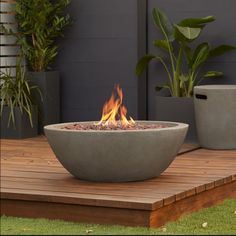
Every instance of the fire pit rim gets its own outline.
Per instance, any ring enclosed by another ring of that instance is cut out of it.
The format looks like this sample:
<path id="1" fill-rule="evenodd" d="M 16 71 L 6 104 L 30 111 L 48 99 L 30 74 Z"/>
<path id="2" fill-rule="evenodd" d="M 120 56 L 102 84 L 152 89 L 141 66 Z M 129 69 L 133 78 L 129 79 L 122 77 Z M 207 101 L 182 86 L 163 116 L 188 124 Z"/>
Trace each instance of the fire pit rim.
<path id="1" fill-rule="evenodd" d="M 147 123 L 148 124 L 163 124 L 170 125 L 169 127 L 159 128 L 136 129 L 128 130 L 130 129 L 124 130 L 126 129 L 108 130 L 86 130 L 66 129 L 62 129 L 63 126 L 75 124 L 86 124 L 91 123 L 93 124 L 99 122 L 97 121 L 87 121 L 75 122 L 77 121 L 72 122 L 68 122 L 62 123 L 52 124 L 45 126 L 44 125 L 44 130 L 56 130 L 60 132 L 64 132 L 89 133 L 123 133 L 130 132 L 128 133 L 137 132 L 148 132 L 152 131 L 159 132 L 166 130 L 172 129 L 177 129 L 184 128 L 189 126 L 188 124 L 179 122 L 163 121 L 152 121 L 136 120 L 135 122 L 143 124 Z"/>

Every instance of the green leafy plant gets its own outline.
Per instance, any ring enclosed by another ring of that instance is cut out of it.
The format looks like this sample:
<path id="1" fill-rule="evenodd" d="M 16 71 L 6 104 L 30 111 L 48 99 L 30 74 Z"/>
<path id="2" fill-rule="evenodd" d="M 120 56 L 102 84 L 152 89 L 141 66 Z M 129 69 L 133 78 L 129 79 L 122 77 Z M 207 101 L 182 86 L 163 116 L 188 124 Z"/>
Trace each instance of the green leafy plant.
<path id="1" fill-rule="evenodd" d="M 17 0 L 15 6 L 16 17 L 18 24 L 18 32 L 16 33 L 11 31 L 7 33 L 14 34 L 17 38 L 17 42 L 20 46 L 23 54 L 26 58 L 30 66 L 33 71 L 44 71 L 48 69 L 50 64 L 55 58 L 58 52 L 58 46 L 55 41 L 59 36 L 62 36 L 62 32 L 66 26 L 72 22 L 71 18 L 68 14 L 64 14 L 64 10 L 69 4 L 71 0 Z"/>
<path id="2" fill-rule="evenodd" d="M 14 126 L 15 128 L 15 121 L 14 108 L 18 107 L 20 109 L 21 113 L 26 112 L 28 116 L 31 126 L 32 127 L 33 127 L 32 116 L 32 107 L 33 103 L 32 96 L 32 92 L 33 90 L 37 90 L 41 97 L 41 93 L 38 87 L 30 85 L 30 81 L 26 78 L 25 69 L 22 65 L 21 61 L 17 61 L 16 71 L 16 75 L 14 79 L 11 74 L 11 69 L 8 69 L 6 72 L 0 71 L 0 88 L 1 92 L 0 101 L 1 101 L 0 108 L 0 116 L 2 116 L 3 112 L 3 107 L 7 105 L 10 109 L 9 117 L 8 122 L 8 128 L 11 122 Z"/>
<path id="3" fill-rule="evenodd" d="M 202 66 L 209 58 L 222 55 L 226 52 L 236 49 L 236 47 L 231 45 L 221 45 L 214 48 L 211 47 L 208 42 L 203 42 L 194 48 L 189 45 L 199 37 L 204 27 L 209 23 L 215 20 L 214 16 L 209 16 L 202 18 L 188 18 L 183 20 L 176 24 L 171 23 L 167 16 L 159 8 L 154 8 L 152 12 L 153 21 L 162 34 L 165 39 L 156 40 L 152 43 L 157 47 L 162 50 L 168 55 L 170 64 L 168 65 L 165 58 L 161 55 L 147 54 L 139 60 L 136 66 L 136 75 L 140 76 L 152 60 L 157 60 L 162 64 L 167 74 L 168 80 L 166 84 L 157 86 L 155 90 L 159 90 L 165 88 L 169 90 L 172 97 L 173 96 L 180 97 L 185 96 L 189 97 L 193 95 L 193 87 L 201 82 L 203 78 L 208 78 L 221 76 L 224 74 L 219 71 L 209 71 L 205 73 L 201 80 L 198 79 L 198 74 Z"/>

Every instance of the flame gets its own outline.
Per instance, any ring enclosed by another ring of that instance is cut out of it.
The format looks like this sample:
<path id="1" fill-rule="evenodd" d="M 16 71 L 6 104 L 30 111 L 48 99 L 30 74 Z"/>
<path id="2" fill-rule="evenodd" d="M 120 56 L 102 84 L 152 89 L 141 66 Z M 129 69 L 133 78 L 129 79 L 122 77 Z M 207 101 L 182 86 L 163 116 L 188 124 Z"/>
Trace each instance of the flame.
<path id="1" fill-rule="evenodd" d="M 121 88 L 118 84 L 116 87 L 116 90 L 118 97 L 119 98 L 115 99 L 115 96 L 113 91 L 112 94 L 109 100 L 106 102 L 105 103 L 103 107 L 102 116 L 101 120 L 96 124 L 98 125 L 102 125 L 107 126 L 111 124 L 116 126 L 119 123 L 117 122 L 121 122 L 122 126 L 133 126 L 135 123 L 135 121 L 130 117 L 129 121 L 126 117 L 127 111 L 126 107 L 122 104 L 123 98 L 123 93 Z M 116 119 L 118 116 L 119 120 Z"/>

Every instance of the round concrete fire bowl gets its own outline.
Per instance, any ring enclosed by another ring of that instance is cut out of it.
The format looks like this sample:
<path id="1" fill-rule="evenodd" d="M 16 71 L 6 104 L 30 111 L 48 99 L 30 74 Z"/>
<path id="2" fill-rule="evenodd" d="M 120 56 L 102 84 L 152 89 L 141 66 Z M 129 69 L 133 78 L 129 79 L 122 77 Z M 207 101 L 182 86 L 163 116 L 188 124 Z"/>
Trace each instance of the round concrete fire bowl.
<path id="1" fill-rule="evenodd" d="M 74 123 L 69 123 L 49 125 L 44 127 L 45 133 L 49 143 L 57 158 L 64 167 L 74 176 L 82 180 L 101 182 L 116 182 L 139 181 L 159 176 L 171 163 L 174 159 L 184 141 L 188 128 L 187 124 L 181 123 L 154 121 L 135 121 L 142 125 L 159 125 L 163 128 L 151 128 L 139 130 L 70 130 L 63 128 L 66 126 L 76 124 Z M 95 122 L 75 122 L 78 124 L 90 124 Z"/>

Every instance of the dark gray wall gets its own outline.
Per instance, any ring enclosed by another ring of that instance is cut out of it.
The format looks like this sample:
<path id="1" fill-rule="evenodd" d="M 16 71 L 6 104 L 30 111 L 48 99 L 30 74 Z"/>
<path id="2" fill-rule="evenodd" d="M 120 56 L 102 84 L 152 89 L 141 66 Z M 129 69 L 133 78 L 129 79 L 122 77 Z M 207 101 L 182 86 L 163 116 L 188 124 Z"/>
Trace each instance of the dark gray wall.
<path id="1" fill-rule="evenodd" d="M 61 121 L 90 120 L 96 120 L 100 118 L 102 106 L 109 97 L 115 83 L 119 83 L 122 87 L 124 91 L 124 102 L 131 116 L 137 119 L 138 107 L 142 109 L 141 113 L 145 113 L 145 94 L 146 92 L 145 83 L 138 83 L 138 79 L 134 76 L 134 70 L 138 56 L 140 56 L 140 51 L 144 51 L 145 46 L 140 44 L 137 51 L 138 43 L 146 44 L 144 38 L 140 37 L 140 32 L 145 32 L 142 30 L 138 32 L 137 11 L 138 13 L 137 4 L 146 0 L 73 0 L 68 10 L 74 19 L 74 24 L 65 31 L 65 37 L 59 41 L 60 45 L 59 55 L 55 64 L 54 68 L 60 70 L 61 74 Z M 232 44 L 236 44 L 236 31 L 234 25 L 236 21 L 236 0 L 147 0 L 147 7 L 148 14 L 147 19 L 147 44 L 148 52 L 159 54 L 158 50 L 152 45 L 152 41 L 162 37 L 154 25 L 151 16 L 152 9 L 156 6 L 160 7 L 170 18 L 174 23 L 186 17 L 201 17 L 209 15 L 215 15 L 216 21 L 208 25 L 198 41 L 208 41 L 214 46 L 225 43 Z M 208 62 L 205 66 L 206 70 L 222 70 L 225 74 L 225 78 L 205 81 L 205 83 L 228 83 L 235 84 L 236 53 L 228 53 L 227 55 L 216 58 Z M 160 64 L 156 63 L 152 63 L 149 68 L 147 89 L 148 93 L 147 102 L 149 119 L 154 119 L 155 94 L 155 86 L 162 83 L 166 80 L 166 76 Z M 139 26 L 145 24 L 140 24 L 141 18 L 139 18 Z M 146 115 L 140 115 L 141 119 Z M 141 17 L 144 21 L 145 17 Z"/>
<path id="2" fill-rule="evenodd" d="M 102 107 L 105 101 L 110 97 L 114 84 L 119 83 L 123 89 L 124 95 L 124 103 L 128 109 L 129 114 L 135 118 L 137 117 L 137 79 L 134 74 L 134 70 L 137 59 L 137 0 L 72 0 L 71 6 L 69 7 L 68 11 L 74 19 L 74 24 L 64 32 L 65 37 L 60 42 L 60 51 L 56 62 L 54 68 L 60 70 L 61 74 L 61 121 L 97 120 L 100 119 Z"/>
<path id="3" fill-rule="evenodd" d="M 157 49 L 151 44 L 154 39 L 162 38 L 159 32 L 154 25 L 151 16 L 151 12 L 154 7 L 157 6 L 165 12 L 171 20 L 173 22 L 177 22 L 183 18 L 192 17 L 203 17 L 209 15 L 213 15 L 216 17 L 216 21 L 210 24 L 204 29 L 203 33 L 200 37 L 198 42 L 203 41 L 208 41 L 213 46 L 220 44 L 232 44 L 236 45 L 236 28 L 235 24 L 236 20 L 236 0 L 148 0 L 148 51 L 151 53 L 159 53 Z M 223 56 L 215 58 L 208 62 L 203 70 L 222 70 L 225 75 L 222 79 L 207 80 L 203 83 L 230 84 L 236 84 L 236 52 L 228 53 Z M 166 75 L 159 63 L 152 63 L 149 68 L 148 77 L 148 90 L 149 94 L 148 96 L 149 120 L 154 118 L 155 91 L 154 88 L 158 83 L 160 84 L 166 81 Z"/>

